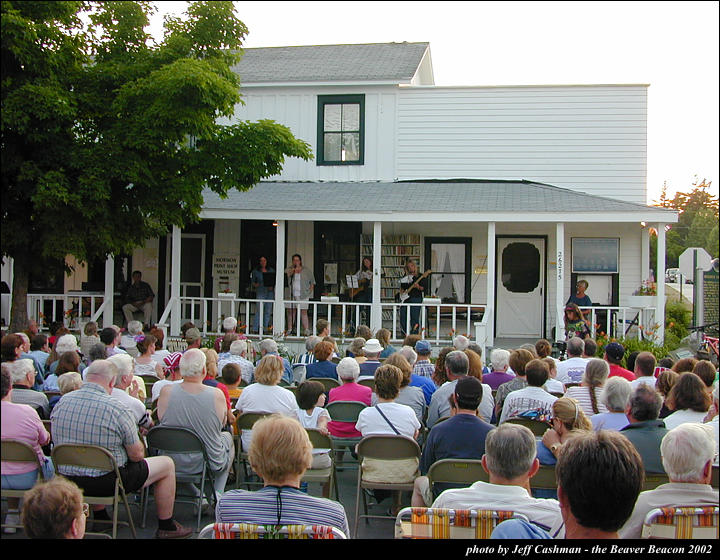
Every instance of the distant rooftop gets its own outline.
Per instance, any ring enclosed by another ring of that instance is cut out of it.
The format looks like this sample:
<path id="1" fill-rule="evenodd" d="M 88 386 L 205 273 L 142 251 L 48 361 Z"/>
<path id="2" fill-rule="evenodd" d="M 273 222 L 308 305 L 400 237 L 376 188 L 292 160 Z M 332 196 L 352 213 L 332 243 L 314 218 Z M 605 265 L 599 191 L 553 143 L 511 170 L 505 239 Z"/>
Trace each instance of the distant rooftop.
<path id="1" fill-rule="evenodd" d="M 409 83 L 415 74 L 429 46 L 429 42 L 408 43 L 394 43 L 329 45 L 253 48 L 244 49 L 243 57 L 233 69 L 238 73 L 243 84 L 277 82 L 314 82 L 347 81 L 355 82 L 376 81 L 399 83 Z"/>

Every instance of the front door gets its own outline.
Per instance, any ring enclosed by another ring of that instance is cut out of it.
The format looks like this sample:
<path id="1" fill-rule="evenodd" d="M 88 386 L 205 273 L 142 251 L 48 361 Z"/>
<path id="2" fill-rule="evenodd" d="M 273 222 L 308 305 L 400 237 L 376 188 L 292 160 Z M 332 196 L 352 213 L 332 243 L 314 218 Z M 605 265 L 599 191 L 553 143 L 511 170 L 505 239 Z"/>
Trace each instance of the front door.
<path id="1" fill-rule="evenodd" d="M 496 337 L 514 337 L 541 338 L 543 329 L 545 262 L 545 238 L 509 238 L 497 237 L 496 302 Z"/>

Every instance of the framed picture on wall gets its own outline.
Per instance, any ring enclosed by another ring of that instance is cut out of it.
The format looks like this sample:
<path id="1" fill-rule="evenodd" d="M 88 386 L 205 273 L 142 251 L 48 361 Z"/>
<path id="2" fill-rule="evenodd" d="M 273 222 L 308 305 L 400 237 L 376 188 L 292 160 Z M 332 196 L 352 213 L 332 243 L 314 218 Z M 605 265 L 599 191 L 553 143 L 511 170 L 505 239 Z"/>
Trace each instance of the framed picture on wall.
<path id="1" fill-rule="evenodd" d="M 599 273 L 610 274 L 619 272 L 619 238 L 572 238 L 572 273 Z"/>

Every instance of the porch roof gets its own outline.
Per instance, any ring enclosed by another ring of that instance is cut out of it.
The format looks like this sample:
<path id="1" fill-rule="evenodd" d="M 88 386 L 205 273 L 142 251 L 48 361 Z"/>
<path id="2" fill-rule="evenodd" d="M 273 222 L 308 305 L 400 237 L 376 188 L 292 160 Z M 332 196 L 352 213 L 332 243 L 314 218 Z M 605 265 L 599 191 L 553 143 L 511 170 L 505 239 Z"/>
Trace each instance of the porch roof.
<path id="1" fill-rule="evenodd" d="M 457 179 L 384 182 L 262 182 L 247 192 L 231 191 L 225 199 L 208 189 L 204 191 L 204 204 L 201 217 L 209 219 L 267 219 L 337 221 L 356 221 L 509 222 L 652 222 L 677 223 L 677 212 L 645 205 L 592 195 L 568 189 L 526 180 L 481 180 Z"/>

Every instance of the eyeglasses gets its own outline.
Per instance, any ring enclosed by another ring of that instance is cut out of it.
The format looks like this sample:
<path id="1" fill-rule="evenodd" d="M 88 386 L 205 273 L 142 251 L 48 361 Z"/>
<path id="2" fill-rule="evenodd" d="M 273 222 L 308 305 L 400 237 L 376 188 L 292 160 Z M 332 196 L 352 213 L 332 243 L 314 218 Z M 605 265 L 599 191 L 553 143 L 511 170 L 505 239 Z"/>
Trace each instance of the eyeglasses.
<path id="1" fill-rule="evenodd" d="M 87 503 L 83 503 L 82 506 L 82 512 L 83 514 L 86 518 L 90 516 L 90 511 L 89 504 Z"/>

